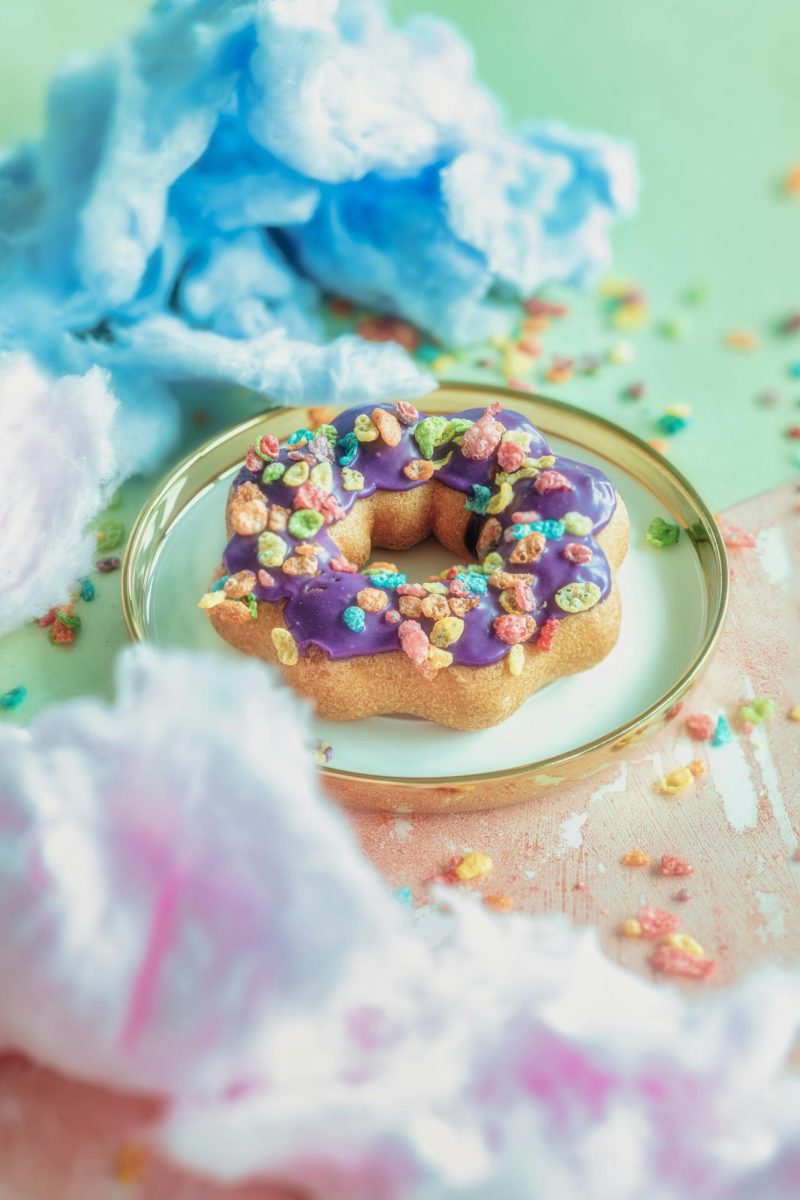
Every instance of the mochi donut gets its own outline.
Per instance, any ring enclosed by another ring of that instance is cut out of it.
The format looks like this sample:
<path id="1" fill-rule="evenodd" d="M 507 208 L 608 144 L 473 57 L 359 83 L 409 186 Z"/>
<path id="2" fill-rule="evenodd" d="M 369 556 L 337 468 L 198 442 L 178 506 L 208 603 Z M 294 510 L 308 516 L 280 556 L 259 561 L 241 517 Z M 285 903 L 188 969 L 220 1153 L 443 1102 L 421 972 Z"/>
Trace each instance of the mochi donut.
<path id="1" fill-rule="evenodd" d="M 451 416 L 427 416 L 402 400 L 393 405 L 345 410 L 332 423 L 295 431 L 283 447 L 268 433 L 251 446 L 229 492 L 226 515 L 228 540 L 221 570 L 200 602 L 220 635 L 239 650 L 280 665 L 296 692 L 311 699 L 322 716 L 346 721 L 382 713 L 411 714 L 461 730 L 489 727 L 509 716 L 535 691 L 556 678 L 591 667 L 611 651 L 619 632 L 621 609 L 614 575 L 628 548 L 628 522 L 624 503 L 602 471 L 552 453 L 542 434 L 519 414 L 496 405 Z M 385 551 L 410 548 L 432 534 L 459 561 L 428 581 L 411 581 L 390 561 L 370 561 L 373 544 Z"/>

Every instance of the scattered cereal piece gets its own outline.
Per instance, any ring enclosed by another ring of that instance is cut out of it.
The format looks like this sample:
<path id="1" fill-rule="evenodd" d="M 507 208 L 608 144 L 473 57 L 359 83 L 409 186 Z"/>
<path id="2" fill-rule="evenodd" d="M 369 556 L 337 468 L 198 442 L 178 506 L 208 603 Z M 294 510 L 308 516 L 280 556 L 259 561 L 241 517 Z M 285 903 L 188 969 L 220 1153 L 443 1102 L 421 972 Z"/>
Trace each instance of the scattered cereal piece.
<path id="1" fill-rule="evenodd" d="M 89 602 L 95 598 L 96 590 L 93 582 L 87 576 L 79 581 L 79 593 L 82 600 Z"/>
<path id="2" fill-rule="evenodd" d="M 695 740 L 706 741 L 711 740 L 714 734 L 715 726 L 713 719 L 709 716 L 705 714 L 692 714 L 686 718 L 685 727 L 687 734 Z"/>
<path id="3" fill-rule="evenodd" d="M 705 774 L 708 769 L 707 765 L 703 760 L 695 758 L 690 761 L 687 765 L 689 770 L 694 777 L 698 778 Z"/>
<path id="4" fill-rule="evenodd" d="M 645 905 L 640 908 L 637 919 L 644 937 L 653 940 L 672 934 L 680 928 L 680 919 L 675 915 L 665 910 L 649 905 Z"/>
<path id="5" fill-rule="evenodd" d="M 419 413 L 415 406 L 409 402 L 400 400 L 394 403 L 394 410 L 397 417 L 401 424 L 408 427 L 414 426 L 419 420 Z"/>
<path id="6" fill-rule="evenodd" d="M 102 552 L 106 552 L 115 549 L 122 544 L 125 539 L 125 526 L 121 521 L 107 517 L 96 526 L 96 540 L 98 549 Z"/>
<path id="7" fill-rule="evenodd" d="M 573 536 L 584 537 L 588 536 L 592 532 L 593 524 L 592 520 L 589 516 L 573 511 L 565 513 L 561 520 L 565 531 Z"/>
<path id="8" fill-rule="evenodd" d="M 534 481 L 534 489 L 538 494 L 542 495 L 557 491 L 572 491 L 572 485 L 568 479 L 560 472 L 552 469 L 541 471 Z"/>
<path id="9" fill-rule="evenodd" d="M 696 940 L 687 934 L 676 932 L 670 932 L 664 939 L 665 944 L 684 951 L 689 954 L 695 957 L 704 957 L 704 949 Z"/>
<path id="10" fill-rule="evenodd" d="M 725 337 L 725 343 L 729 349 L 742 352 L 751 352 L 758 348 L 759 342 L 758 336 L 749 330 L 737 329 L 729 332 Z"/>
<path id="11" fill-rule="evenodd" d="M 646 385 L 641 381 L 636 381 L 629 384 L 623 391 L 624 397 L 630 400 L 638 400 L 643 398 L 646 394 Z"/>
<path id="12" fill-rule="evenodd" d="M 686 887 L 682 887 L 672 896 L 673 900 L 683 903 L 688 901 L 691 899 L 691 895 Z"/>
<path id="13" fill-rule="evenodd" d="M 402 435 L 402 428 L 398 419 L 393 413 L 377 407 L 372 413 L 372 422 L 377 431 L 380 438 L 388 447 L 395 447 L 400 443 Z"/>
<path id="14" fill-rule="evenodd" d="M 661 431 L 671 437 L 687 427 L 691 421 L 691 408 L 687 405 L 674 405 L 665 409 L 663 413 L 658 419 L 658 425 Z"/>
<path id="15" fill-rule="evenodd" d="M 658 548 L 665 548 L 676 544 L 680 537 L 680 527 L 676 524 L 671 524 L 660 517 L 656 517 L 651 521 L 646 534 L 646 539 L 648 543 Z"/>
<path id="16" fill-rule="evenodd" d="M 356 573 L 358 569 L 357 565 L 351 562 L 343 555 L 340 554 L 329 559 L 329 564 L 332 570 L 336 572 L 347 573 Z"/>
<path id="17" fill-rule="evenodd" d="M 485 905 L 495 911 L 502 912 L 511 910 L 514 906 L 513 898 L 509 895 L 505 894 L 490 894 L 484 897 Z"/>
<path id="18" fill-rule="evenodd" d="M 356 602 L 359 607 L 364 610 L 370 612 L 379 612 L 386 608 L 388 601 L 387 593 L 381 589 L 369 587 L 362 589 L 357 593 Z"/>
<path id="19" fill-rule="evenodd" d="M 642 928 L 640 922 L 633 918 L 627 918 L 623 923 L 622 932 L 625 937 L 637 938 L 642 935 Z"/>
<path id="20" fill-rule="evenodd" d="M 791 720 L 796 722 L 800 722 L 800 704 L 795 704 L 789 711 L 788 715 Z"/>
<path id="21" fill-rule="evenodd" d="M 274 586 L 275 582 L 274 578 L 265 570 L 262 567 L 257 574 L 257 581 L 260 586 L 264 588 L 270 588 Z"/>
<path id="22" fill-rule="evenodd" d="M 659 874 L 666 876 L 686 876 L 692 874 L 694 869 L 686 860 L 679 856 L 672 854 L 663 854 L 659 866 Z"/>
<path id="23" fill-rule="evenodd" d="M 681 794 L 691 789 L 694 783 L 694 776 L 688 767 L 680 767 L 675 769 L 662 778 L 660 782 L 659 789 L 663 795 L 674 795 Z"/>
<path id="24" fill-rule="evenodd" d="M 487 855 L 474 851 L 469 851 L 461 860 L 455 868 L 456 877 L 463 882 L 482 877 L 489 874 L 493 868 L 493 860 Z"/>
<path id="25" fill-rule="evenodd" d="M 756 544 L 755 536 L 737 526 L 727 522 L 718 516 L 716 518 L 724 543 L 726 547 L 738 549 L 743 548 L 755 548 Z"/>
<path id="26" fill-rule="evenodd" d="M 17 686 L 0 695 L 0 708 L 7 710 L 11 710 L 15 709 L 21 705 L 27 696 L 27 688 L 23 686 Z"/>
<path id="27" fill-rule="evenodd" d="M 699 979 L 706 979 L 715 969 L 716 963 L 711 960 L 696 957 L 679 948 L 662 944 L 654 952 L 650 960 L 653 969 L 659 973 Z"/>
<path id="28" fill-rule="evenodd" d="M 635 355 L 634 349 L 631 343 L 627 342 L 619 342 L 612 347 L 608 352 L 608 361 L 613 365 L 623 365 L 632 361 Z"/>
<path id="29" fill-rule="evenodd" d="M 364 610 L 356 605 L 350 605 L 343 610 L 342 614 L 342 618 L 344 622 L 351 631 L 355 633 L 360 633 L 364 631 L 366 624 L 366 620 Z"/>
<path id="30" fill-rule="evenodd" d="M 95 568 L 102 573 L 110 573 L 118 569 L 121 564 L 121 560 L 115 556 L 109 556 L 100 559 L 95 562 Z"/>
<path id="31" fill-rule="evenodd" d="M 333 756 L 333 749 L 332 745 L 322 740 L 318 740 L 314 750 L 314 761 L 316 765 L 323 766 L 330 762 Z"/>
<path id="32" fill-rule="evenodd" d="M 275 648 L 278 659 L 281 664 L 288 666 L 297 665 L 299 654 L 297 644 L 291 632 L 284 627 L 278 626 L 271 631 L 271 639 Z"/>
<path id="33" fill-rule="evenodd" d="M 731 741 L 733 736 L 728 722 L 724 715 L 720 715 L 717 721 L 714 734 L 711 745 L 717 748 L 727 744 Z"/>
<path id="34" fill-rule="evenodd" d="M 761 696 L 753 699 L 739 709 L 739 715 L 742 721 L 755 725 L 770 720 L 777 713 L 777 704 L 771 697 Z"/>
<path id="35" fill-rule="evenodd" d="M 215 608 L 215 613 L 223 623 L 239 625 L 257 617 L 257 606 L 254 601 L 253 605 L 236 600 L 225 598 L 223 593 L 223 599 Z"/>
<path id="36" fill-rule="evenodd" d="M 125 1143 L 117 1152 L 114 1169 L 114 1177 L 117 1182 L 124 1185 L 134 1184 L 140 1182 L 144 1175 L 149 1162 L 149 1154 L 145 1147 L 136 1143 Z"/>
<path id="37" fill-rule="evenodd" d="M 621 860 L 622 865 L 633 867 L 645 867 L 650 865 L 651 861 L 650 855 L 643 851 L 637 848 L 625 853 Z"/>

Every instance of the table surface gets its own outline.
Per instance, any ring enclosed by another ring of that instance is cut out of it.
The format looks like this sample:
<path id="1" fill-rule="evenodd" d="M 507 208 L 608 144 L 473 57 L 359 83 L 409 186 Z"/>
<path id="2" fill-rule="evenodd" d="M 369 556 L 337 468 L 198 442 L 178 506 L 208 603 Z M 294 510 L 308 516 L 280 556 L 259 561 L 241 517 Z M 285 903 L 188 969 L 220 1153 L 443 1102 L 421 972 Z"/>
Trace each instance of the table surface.
<path id="1" fill-rule="evenodd" d="M 800 342 L 775 331 L 777 321 L 800 305 L 800 202 L 780 194 L 780 178 L 800 157 L 796 126 L 800 87 L 795 48 L 800 15 L 795 0 L 708 0 L 704 5 L 638 4 L 628 0 L 571 0 L 533 5 L 527 0 L 396 0 L 390 7 L 399 16 L 424 9 L 454 18 L 475 45 L 480 74 L 502 97 L 511 118 L 553 116 L 635 141 L 644 183 L 640 216 L 615 235 L 615 273 L 635 281 L 649 296 L 650 324 L 631 336 L 636 361 L 558 386 L 541 378 L 551 354 L 604 353 L 620 339 L 595 294 L 570 299 L 570 316 L 547 333 L 547 354 L 534 380 L 539 389 L 604 414 L 649 439 L 657 433 L 657 416 L 669 403 L 691 404 L 693 424 L 668 442 L 668 453 L 715 509 L 732 506 L 735 520 L 759 533 L 759 550 L 736 552 L 731 615 L 719 654 L 690 707 L 731 714 L 750 690 L 774 696 L 781 712 L 770 724 L 723 750 L 699 751 L 711 768 L 691 793 L 668 800 L 656 790 L 660 774 L 697 753 L 681 733 L 681 716 L 660 738 L 603 775 L 515 810 L 448 818 L 360 815 L 354 822 L 365 849 L 395 887 L 412 887 L 426 917 L 423 881 L 468 846 L 492 854 L 496 868 L 482 890 L 509 894 L 524 912 L 560 911 L 597 926 L 609 951 L 635 969 L 649 974 L 647 945 L 620 938 L 619 923 L 646 901 L 672 908 L 718 963 L 716 982 L 725 983 L 762 959 L 798 962 L 800 951 L 797 779 L 800 762 L 800 728 L 784 715 L 800 698 L 796 658 L 796 598 L 790 587 L 798 567 L 797 462 L 784 429 L 799 420 L 800 381 L 789 376 Z M 0 1184 L 0 1198 L 58 1194 L 89 1200 L 95 1179 L 107 1179 L 113 1147 L 144 1118 L 138 1110 L 10 1059 L 0 1063 L 0 1147 L 19 1152 Z M 66 51 L 106 45 L 146 6 L 140 1 L 4 0 L 0 14 L 0 140 L 37 131 L 46 77 Z M 85 625 L 74 648 L 54 648 L 34 625 L 0 641 L 0 692 L 24 684 L 30 693 L 22 708 L 0 719 L 29 721 L 45 704 L 87 692 L 110 696 L 113 660 L 126 639 L 118 599 L 118 577 L 94 575 L 98 598 L 79 607 Z M 685 903 L 671 900 L 680 883 L 620 866 L 619 857 L 636 844 L 657 859 L 664 852 L 684 853 L 694 865 Z M 241 397 L 215 407 L 198 398 L 207 422 L 202 428 L 188 420 L 180 453 L 253 407 Z M 8 1131 L 36 1121 L 49 1148 L 33 1164 Z M 128 528 L 155 479 L 126 483 L 118 513 Z M 761 341 L 753 353 L 735 353 L 723 341 L 732 328 L 753 331 Z M 202 1194 L 157 1172 L 147 1197 Z M 647 398 L 633 405 L 622 393 L 634 379 L 647 383 Z M 78 1129 L 99 1149 L 90 1159 L 77 1153 Z M 690 305 L 685 292 L 695 284 L 708 288 L 706 303 Z M 663 335 L 662 322 L 678 320 L 686 327 L 680 339 Z M 756 402 L 767 388 L 778 392 L 774 408 Z"/>

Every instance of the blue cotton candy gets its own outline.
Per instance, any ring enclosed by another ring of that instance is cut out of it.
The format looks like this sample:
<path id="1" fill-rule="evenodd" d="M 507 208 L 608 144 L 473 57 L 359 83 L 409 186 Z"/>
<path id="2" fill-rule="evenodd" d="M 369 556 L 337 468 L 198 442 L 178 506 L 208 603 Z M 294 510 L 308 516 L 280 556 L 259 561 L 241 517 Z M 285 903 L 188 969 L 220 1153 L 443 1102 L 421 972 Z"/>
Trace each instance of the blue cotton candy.
<path id="1" fill-rule="evenodd" d="M 505 329 L 513 316 L 508 302 L 554 280 L 582 281 L 607 262 L 612 222 L 635 209 L 636 174 L 629 149 L 603 136 L 579 134 L 552 124 L 531 125 L 515 135 L 505 128 L 493 97 L 475 80 L 472 54 L 457 32 L 442 22 L 418 16 L 395 28 L 378 0 L 159 0 L 137 32 L 101 57 L 77 60 L 53 82 L 44 139 L 0 157 L 0 348 L 27 349 L 51 372 L 81 373 L 102 363 L 121 402 L 120 433 L 139 469 L 153 464 L 178 430 L 172 383 L 205 380 L 241 385 L 285 404 L 364 402 L 424 395 L 434 383 L 399 347 L 346 338 L 325 344 L 322 300 L 328 291 L 406 319 L 440 343 L 465 344 Z"/>

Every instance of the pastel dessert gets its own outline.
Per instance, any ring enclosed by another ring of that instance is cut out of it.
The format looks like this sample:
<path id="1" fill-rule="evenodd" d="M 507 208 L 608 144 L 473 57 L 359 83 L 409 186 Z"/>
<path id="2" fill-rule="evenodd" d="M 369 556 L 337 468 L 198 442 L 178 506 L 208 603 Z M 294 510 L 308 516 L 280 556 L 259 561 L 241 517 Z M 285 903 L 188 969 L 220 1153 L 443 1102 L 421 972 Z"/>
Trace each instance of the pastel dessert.
<path id="1" fill-rule="evenodd" d="M 615 574 L 628 548 L 628 522 L 624 503 L 607 477 L 595 468 L 552 454 L 542 434 L 522 416 L 497 404 L 448 417 L 424 415 L 406 401 L 391 405 L 345 410 L 332 423 L 295 431 L 283 446 L 269 433 L 252 446 L 230 489 L 226 514 L 228 543 L 210 591 L 200 601 L 220 635 L 239 650 L 280 665 L 291 684 L 327 718 L 349 720 L 384 713 L 411 714 L 461 730 L 488 727 L 511 715 L 535 690 L 563 675 L 588 669 L 608 654 L 618 638 L 621 610 Z M 459 561 L 431 580 L 411 581 L 386 557 L 371 561 L 373 545 L 387 551 L 410 548 L 432 534 Z"/>

